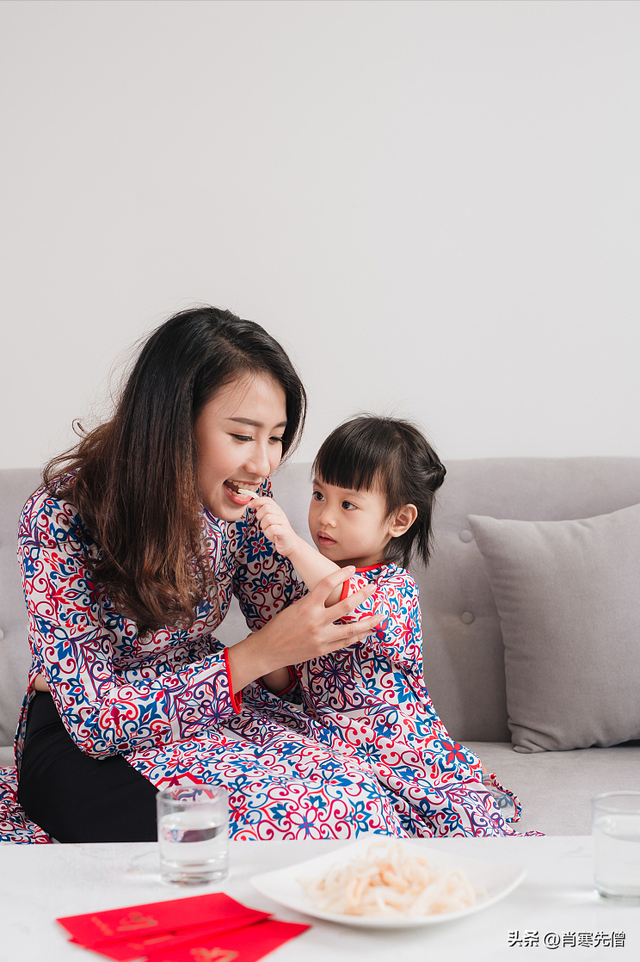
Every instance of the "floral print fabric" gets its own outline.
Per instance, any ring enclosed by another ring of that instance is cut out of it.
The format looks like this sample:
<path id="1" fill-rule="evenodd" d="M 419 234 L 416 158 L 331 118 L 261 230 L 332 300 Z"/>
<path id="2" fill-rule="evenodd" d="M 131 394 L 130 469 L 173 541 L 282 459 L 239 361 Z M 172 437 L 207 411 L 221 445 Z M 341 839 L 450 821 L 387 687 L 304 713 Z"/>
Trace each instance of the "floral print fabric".
<path id="1" fill-rule="evenodd" d="M 43 844 L 50 844 L 50 838 L 42 829 L 28 818 L 17 800 L 17 773 L 15 768 L 3 767 L 0 770 L 0 844 L 5 842 Z"/>
<path id="2" fill-rule="evenodd" d="M 421 620 L 417 586 L 409 573 L 393 564 L 359 570 L 345 585 L 343 598 L 372 580 L 377 587 L 368 600 L 344 620 L 352 621 L 380 611 L 384 616 L 377 629 L 363 642 L 294 667 L 302 704 L 302 713 L 254 685 L 253 698 L 260 701 L 261 709 L 310 738 L 358 760 L 364 769 L 372 772 L 392 803 L 395 817 L 405 835 L 424 837 L 443 835 L 516 835 L 505 821 L 492 791 L 483 782 L 482 762 L 469 749 L 452 739 L 436 712 L 423 680 Z M 513 794 L 502 788 L 492 773 L 489 786 L 513 800 L 517 818 L 521 807 Z M 247 732 L 251 724 L 242 727 L 239 718 L 233 724 Z"/>
<path id="3" fill-rule="evenodd" d="M 91 574 L 99 550 L 72 504 L 57 496 L 65 478 L 52 490 L 41 489 L 25 504 L 19 532 L 19 553 L 28 612 L 32 665 L 16 741 L 16 757 L 19 764 L 32 680 L 42 672 L 68 732 L 83 751 L 97 758 L 119 753 L 158 788 L 189 781 L 226 785 L 230 793 L 231 837 L 239 839 L 352 838 L 365 831 L 399 836 L 445 834 L 512 834 L 478 775 L 478 759 L 448 736 L 431 705 L 421 680 L 421 649 L 417 593 L 406 573 L 389 566 L 370 605 L 386 605 L 386 624 L 366 643 L 297 668 L 303 709 L 253 683 L 238 697 L 231 692 L 225 647 L 214 637 L 235 593 L 250 630 L 256 630 L 304 593 L 288 561 L 277 554 L 257 525 L 252 510 L 239 523 L 224 523 L 202 510 L 203 536 L 218 590 L 200 604 L 193 625 L 181 630 L 165 628 L 139 636 L 135 623 L 118 613 Z"/>

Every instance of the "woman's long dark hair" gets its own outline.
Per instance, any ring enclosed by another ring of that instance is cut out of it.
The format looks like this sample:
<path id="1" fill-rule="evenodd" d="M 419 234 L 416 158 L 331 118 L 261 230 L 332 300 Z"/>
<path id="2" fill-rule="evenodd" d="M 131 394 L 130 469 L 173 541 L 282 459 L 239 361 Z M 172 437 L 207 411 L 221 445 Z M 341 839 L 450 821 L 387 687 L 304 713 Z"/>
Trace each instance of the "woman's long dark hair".
<path id="1" fill-rule="evenodd" d="M 140 632 L 163 626 L 185 626 L 193 622 L 195 608 L 212 585 L 211 569 L 201 550 L 200 498 L 197 485 L 196 450 L 193 431 L 197 416 L 219 389 L 243 374 L 264 374 L 281 384 L 286 396 L 287 425 L 283 437 L 283 456 L 292 450 L 301 435 L 306 411 L 306 392 L 284 349 L 259 325 L 217 308 L 205 307 L 176 313 L 148 338 L 126 383 L 112 419 L 86 434 L 75 447 L 49 462 L 43 472 L 44 481 L 49 487 L 62 470 L 74 473 L 64 490 L 56 486 L 56 493 L 71 500 L 101 551 L 93 573 L 121 613 L 135 620 Z"/>
<path id="2" fill-rule="evenodd" d="M 432 516 L 436 491 L 443 483 L 446 470 L 432 447 L 418 428 L 405 419 L 363 415 L 342 424 L 331 433 L 323 443 L 315 459 L 313 468 L 325 483 L 352 490 L 380 489 L 386 498 L 388 517 L 404 504 L 415 504 L 418 516 L 406 533 L 389 541 L 385 551 L 385 560 L 407 568 L 414 553 L 427 565 L 430 556 L 432 537 Z"/>

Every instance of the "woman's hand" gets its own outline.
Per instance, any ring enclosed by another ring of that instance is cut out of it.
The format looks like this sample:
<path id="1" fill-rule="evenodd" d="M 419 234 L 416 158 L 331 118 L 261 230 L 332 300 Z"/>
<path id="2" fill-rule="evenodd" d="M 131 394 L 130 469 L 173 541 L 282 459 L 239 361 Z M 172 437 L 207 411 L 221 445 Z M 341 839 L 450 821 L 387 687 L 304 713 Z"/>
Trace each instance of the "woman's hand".
<path id="1" fill-rule="evenodd" d="M 281 611 L 261 629 L 228 650 L 229 663 L 234 692 L 238 691 L 257 678 L 279 668 L 322 656 L 364 640 L 381 621 L 383 614 L 370 616 L 358 621 L 342 625 L 334 623 L 351 612 L 372 594 L 376 584 L 368 585 L 336 604 L 326 607 L 325 603 L 332 592 L 355 572 L 353 565 L 335 571 L 326 577 L 308 594 Z"/>

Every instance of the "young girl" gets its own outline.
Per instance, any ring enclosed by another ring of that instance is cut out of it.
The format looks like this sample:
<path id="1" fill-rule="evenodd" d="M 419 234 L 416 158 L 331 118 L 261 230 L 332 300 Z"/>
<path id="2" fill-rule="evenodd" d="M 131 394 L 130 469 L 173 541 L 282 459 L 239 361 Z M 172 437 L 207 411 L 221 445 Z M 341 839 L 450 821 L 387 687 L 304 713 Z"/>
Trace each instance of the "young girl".
<path id="1" fill-rule="evenodd" d="M 505 811 L 519 818 L 520 805 L 486 772 L 477 756 L 450 737 L 434 708 L 423 682 L 421 620 L 416 583 L 406 569 L 413 555 L 428 563 L 431 543 L 431 520 L 436 491 L 444 481 L 445 469 L 431 447 L 414 425 L 398 419 L 363 416 L 341 425 L 325 440 L 314 462 L 313 492 L 309 513 L 310 530 L 317 552 L 294 532 L 281 508 L 269 497 L 253 501 L 260 526 L 281 555 L 287 556 L 310 591 L 330 572 L 352 565 L 351 577 L 327 601 L 333 604 L 373 582 L 375 591 L 342 622 L 355 622 L 371 613 L 384 614 L 378 626 L 364 641 L 327 655 L 264 675 L 261 680 L 269 691 L 287 696 L 298 683 L 305 717 L 302 729 L 321 741 L 354 754 L 372 766 L 379 781 L 394 795 L 394 807 L 409 835 L 487 835 L 516 834 L 504 822 Z M 291 706 L 283 703 L 282 714 L 292 716 Z"/>

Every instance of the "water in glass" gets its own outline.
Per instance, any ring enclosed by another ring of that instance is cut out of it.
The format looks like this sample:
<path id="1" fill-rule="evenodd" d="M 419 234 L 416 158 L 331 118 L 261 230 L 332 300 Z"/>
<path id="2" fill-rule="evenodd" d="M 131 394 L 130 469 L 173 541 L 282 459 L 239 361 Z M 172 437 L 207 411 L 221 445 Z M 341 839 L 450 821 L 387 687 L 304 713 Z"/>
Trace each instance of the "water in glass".
<path id="1" fill-rule="evenodd" d="M 640 818 L 637 814 L 607 813 L 600 814 L 595 818 L 593 827 L 595 850 L 595 882 L 598 892 L 605 897 L 629 899 L 640 899 Z"/>
<path id="2" fill-rule="evenodd" d="M 160 853 L 161 873 L 164 880 L 186 884 L 197 884 L 223 880 L 228 875 L 228 808 L 226 794 L 223 790 L 205 789 L 201 791 L 173 791 L 160 793 L 163 797 L 158 799 L 158 838 Z"/>

